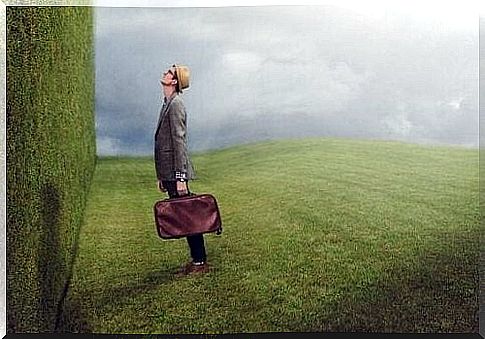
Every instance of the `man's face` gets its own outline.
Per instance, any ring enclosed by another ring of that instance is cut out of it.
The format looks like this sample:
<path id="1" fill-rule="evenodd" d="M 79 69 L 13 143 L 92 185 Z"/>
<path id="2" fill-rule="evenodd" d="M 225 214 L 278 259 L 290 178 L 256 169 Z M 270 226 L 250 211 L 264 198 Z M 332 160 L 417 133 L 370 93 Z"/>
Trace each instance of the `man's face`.
<path id="1" fill-rule="evenodd" d="M 172 84 L 172 80 L 176 79 L 175 78 L 175 72 L 174 68 L 171 68 L 164 72 L 160 81 L 160 83 L 164 86 L 171 86 Z"/>

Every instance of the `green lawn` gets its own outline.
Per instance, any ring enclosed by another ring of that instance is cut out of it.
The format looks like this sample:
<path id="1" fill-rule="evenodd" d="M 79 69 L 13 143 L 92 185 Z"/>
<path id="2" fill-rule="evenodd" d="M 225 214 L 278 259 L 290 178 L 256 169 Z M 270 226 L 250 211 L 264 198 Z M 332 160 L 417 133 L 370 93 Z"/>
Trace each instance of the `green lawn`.
<path id="1" fill-rule="evenodd" d="M 478 332 L 479 185 L 478 168 L 478 150 L 443 147 L 429 147 L 392 142 L 327 139 L 307 139 L 269 142 L 234 147 L 192 156 L 199 179 L 191 183 L 191 189 L 197 193 L 212 192 L 218 199 L 224 226 L 223 235 L 206 235 L 206 247 L 213 270 L 207 275 L 177 278 L 171 273 L 189 259 L 186 239 L 168 240 L 158 239 L 153 218 L 153 204 L 166 196 L 157 191 L 153 161 L 149 158 L 99 158 L 86 212 L 86 221 L 81 230 L 79 252 L 64 313 L 63 330 L 102 333 L 215 333 L 292 331 L 469 332 Z"/>

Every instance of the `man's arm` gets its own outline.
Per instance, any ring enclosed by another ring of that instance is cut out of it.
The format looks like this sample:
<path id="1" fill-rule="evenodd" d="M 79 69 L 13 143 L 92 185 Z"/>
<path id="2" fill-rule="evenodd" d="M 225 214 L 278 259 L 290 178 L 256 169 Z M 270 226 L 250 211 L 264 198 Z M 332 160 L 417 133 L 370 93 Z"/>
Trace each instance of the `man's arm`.
<path id="1" fill-rule="evenodd" d="M 185 108 L 182 103 L 178 101 L 174 101 L 171 105 L 168 115 L 170 126 L 174 159 L 174 169 L 175 171 L 174 176 L 177 181 L 177 187 L 181 192 L 186 191 L 186 181 L 188 180 L 187 173 L 187 161 L 186 128 L 186 113 Z"/>

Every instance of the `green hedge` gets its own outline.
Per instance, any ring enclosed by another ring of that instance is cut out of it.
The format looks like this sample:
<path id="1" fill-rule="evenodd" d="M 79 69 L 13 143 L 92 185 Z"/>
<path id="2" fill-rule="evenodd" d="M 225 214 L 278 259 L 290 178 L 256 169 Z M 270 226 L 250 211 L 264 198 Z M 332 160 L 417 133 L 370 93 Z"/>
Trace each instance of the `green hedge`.
<path id="1" fill-rule="evenodd" d="M 7 7 L 7 229 L 7 332 L 42 332 L 54 330 L 60 305 L 70 278 L 80 226 L 82 222 L 85 203 L 96 161 L 94 104 L 93 9 L 89 7 Z"/>

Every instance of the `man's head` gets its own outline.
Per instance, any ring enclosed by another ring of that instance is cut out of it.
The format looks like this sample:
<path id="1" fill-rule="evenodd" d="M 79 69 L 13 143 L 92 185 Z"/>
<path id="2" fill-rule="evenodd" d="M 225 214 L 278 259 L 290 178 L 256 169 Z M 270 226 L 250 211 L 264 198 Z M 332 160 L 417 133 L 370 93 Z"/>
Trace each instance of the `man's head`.
<path id="1" fill-rule="evenodd" d="M 166 87 L 175 87 L 178 83 L 177 77 L 176 76 L 176 72 L 174 67 L 171 67 L 163 73 L 161 78 L 160 81 L 161 85 L 165 88 Z"/>
<path id="2" fill-rule="evenodd" d="M 160 81 L 160 82 L 164 88 L 164 91 L 169 90 L 167 91 L 173 90 L 178 92 L 182 92 L 182 90 L 189 87 L 189 82 L 190 74 L 189 70 L 187 66 L 178 65 L 174 65 L 164 72 Z"/>

